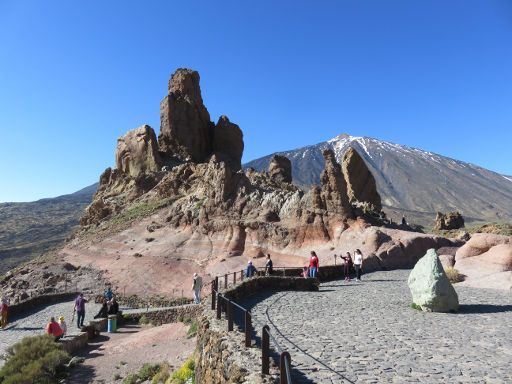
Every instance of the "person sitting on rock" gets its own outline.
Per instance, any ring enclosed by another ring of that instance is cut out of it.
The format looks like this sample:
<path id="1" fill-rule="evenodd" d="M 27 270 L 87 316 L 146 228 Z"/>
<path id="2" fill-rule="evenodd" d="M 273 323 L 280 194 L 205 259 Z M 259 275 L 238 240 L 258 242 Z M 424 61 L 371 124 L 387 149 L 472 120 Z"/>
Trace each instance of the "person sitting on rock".
<path id="1" fill-rule="evenodd" d="M 253 266 L 252 261 L 249 261 L 246 269 L 245 276 L 245 277 L 249 278 L 253 276 L 256 272 L 257 271 L 255 267 Z"/>
<path id="2" fill-rule="evenodd" d="M 108 307 L 108 314 L 111 315 L 117 315 L 119 311 L 119 305 L 115 297 L 115 295 L 110 302 L 110 303 Z"/>
<path id="3" fill-rule="evenodd" d="M 67 332 L 67 325 L 65 321 L 63 316 L 61 316 L 59 317 L 59 321 L 58 323 L 63 332 L 63 337 L 66 336 Z"/>
<path id="4" fill-rule="evenodd" d="M 107 318 L 108 316 L 108 308 L 107 301 L 105 300 L 103 300 L 102 306 L 97 314 L 97 315 L 94 316 L 94 319 L 101 318 Z"/>
<path id="5" fill-rule="evenodd" d="M 110 286 L 104 291 L 104 298 L 108 301 L 112 300 L 113 297 L 113 293 Z"/>
<path id="6" fill-rule="evenodd" d="M 57 322 L 56 322 L 54 317 L 50 317 L 50 321 L 47 325 L 46 330 L 47 334 L 52 335 L 55 339 L 55 341 L 58 341 L 63 335 L 63 331 Z"/>

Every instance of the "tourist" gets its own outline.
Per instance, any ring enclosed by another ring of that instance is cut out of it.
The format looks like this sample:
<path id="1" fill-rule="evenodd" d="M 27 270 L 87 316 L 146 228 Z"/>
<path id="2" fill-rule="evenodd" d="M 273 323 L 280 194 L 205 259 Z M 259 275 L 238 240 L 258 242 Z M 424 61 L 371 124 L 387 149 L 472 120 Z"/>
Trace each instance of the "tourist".
<path id="1" fill-rule="evenodd" d="M 265 267 L 265 275 L 268 276 L 272 275 L 273 271 L 273 262 L 272 262 L 270 254 L 267 254 L 267 257 Z"/>
<path id="2" fill-rule="evenodd" d="M 308 268 L 309 267 L 305 266 L 304 265 L 302 273 L 302 277 L 307 278 L 309 277 L 309 273 Z"/>
<path id="3" fill-rule="evenodd" d="M 89 301 L 84 298 L 83 293 L 80 293 L 78 297 L 77 297 L 75 301 L 74 314 L 76 311 L 77 317 L 77 327 L 79 328 L 83 327 L 83 325 L 85 317 L 85 304 Z"/>
<path id="4" fill-rule="evenodd" d="M 405 216 L 404 214 L 402 217 L 402 222 L 401 220 L 402 226 L 406 227 L 407 226 L 407 222 Z"/>
<path id="5" fill-rule="evenodd" d="M 8 318 L 9 306 L 8 301 L 6 298 L 2 298 L 1 302 L 0 303 L 0 325 L 3 330 L 7 325 L 8 323 Z"/>
<path id="6" fill-rule="evenodd" d="M 319 271 L 319 262 L 318 257 L 314 251 L 311 251 L 311 255 L 309 267 L 309 277 L 314 278 L 316 278 L 317 274 Z"/>
<path id="7" fill-rule="evenodd" d="M 108 316 L 108 307 L 107 302 L 104 298 L 102 305 L 102 306 L 99 311 L 94 317 L 94 319 L 101 318 L 107 318 Z"/>
<path id="8" fill-rule="evenodd" d="M 58 323 L 63 332 L 62 335 L 62 336 L 66 336 L 67 332 L 67 325 L 63 316 L 61 316 L 59 317 L 59 321 Z"/>
<path id="9" fill-rule="evenodd" d="M 113 293 L 110 286 L 108 286 L 108 287 L 104 292 L 104 297 L 107 301 L 111 301 L 113 297 Z"/>
<path id="10" fill-rule="evenodd" d="M 363 264 L 363 256 L 360 250 L 358 249 L 357 248 L 354 254 L 354 262 L 353 260 L 355 270 L 356 272 L 356 281 L 360 281 L 361 279 L 361 275 Z"/>
<path id="11" fill-rule="evenodd" d="M 351 256 L 350 252 L 347 252 L 345 256 L 341 256 L 341 257 L 344 261 L 344 280 L 346 281 L 350 281 L 350 270 L 352 269 L 352 265 L 353 265 Z"/>
<path id="12" fill-rule="evenodd" d="M 256 272 L 257 271 L 255 267 L 253 266 L 252 261 L 249 261 L 246 269 L 245 276 L 245 277 L 249 278 L 253 276 Z"/>
<path id="13" fill-rule="evenodd" d="M 194 292 L 194 303 L 196 304 L 200 304 L 201 300 L 200 294 L 201 296 L 202 282 L 202 278 L 196 273 L 194 273 L 193 284 L 192 288 Z"/>
<path id="14" fill-rule="evenodd" d="M 109 305 L 108 314 L 111 315 L 117 315 L 119 311 L 119 305 L 114 295 Z"/>
<path id="15" fill-rule="evenodd" d="M 63 331 L 57 322 L 56 322 L 54 317 L 50 317 L 50 321 L 47 325 L 46 330 L 47 334 L 54 336 L 56 342 L 57 341 L 63 336 Z"/>

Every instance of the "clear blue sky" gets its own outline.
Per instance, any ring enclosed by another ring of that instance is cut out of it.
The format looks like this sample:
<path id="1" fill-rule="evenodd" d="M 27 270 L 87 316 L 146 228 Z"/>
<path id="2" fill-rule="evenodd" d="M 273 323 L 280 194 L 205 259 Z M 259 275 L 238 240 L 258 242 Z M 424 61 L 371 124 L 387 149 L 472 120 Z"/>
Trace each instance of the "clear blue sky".
<path id="1" fill-rule="evenodd" d="M 25 201 L 72 192 L 97 181 L 102 170 L 114 164 L 115 140 L 125 132 L 146 122 L 159 130 L 159 103 L 166 93 L 168 77 L 178 66 L 199 70 L 204 99 L 214 121 L 223 113 L 243 128 L 245 141 L 244 162 L 274 152 L 324 141 L 344 132 L 359 136 L 370 136 L 435 152 L 511 175 L 512 165 L 512 0 L 409 1 L 296 1 L 36 1 L 0 0 L 0 177 L 0 201 Z"/>

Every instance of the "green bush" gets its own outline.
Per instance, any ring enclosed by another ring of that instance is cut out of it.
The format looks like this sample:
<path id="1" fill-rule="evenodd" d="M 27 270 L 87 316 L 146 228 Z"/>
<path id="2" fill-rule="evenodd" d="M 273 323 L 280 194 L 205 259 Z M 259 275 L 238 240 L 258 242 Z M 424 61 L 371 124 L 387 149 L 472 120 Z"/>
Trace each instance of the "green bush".
<path id="1" fill-rule="evenodd" d="M 197 333 L 198 327 L 198 325 L 196 321 L 192 321 L 190 324 L 189 328 L 187 332 L 187 337 L 190 338 L 195 337 Z"/>
<path id="2" fill-rule="evenodd" d="M 130 374 L 123 380 L 123 384 L 137 384 L 138 379 L 138 375 L 133 373 L 131 374 Z"/>
<path id="3" fill-rule="evenodd" d="M 8 356 L 5 364 L 0 370 L 0 381 L 4 384 L 45 384 L 58 383 L 63 364 L 71 358 L 67 353 L 60 349 L 59 344 L 55 342 L 53 337 L 48 335 L 39 336 L 25 337 L 19 342 L 8 348 L 7 353 Z"/>
<path id="4" fill-rule="evenodd" d="M 145 363 L 141 368 L 138 373 L 138 378 L 142 381 L 150 380 L 151 379 L 159 372 L 161 368 L 161 364 L 155 364 Z"/>
<path id="5" fill-rule="evenodd" d="M 157 374 L 153 376 L 151 383 L 154 384 L 165 384 L 168 379 L 169 379 L 170 375 L 170 368 L 168 364 L 164 363 L 160 365 L 160 369 Z"/>
<path id="6" fill-rule="evenodd" d="M 419 310 L 421 311 L 422 310 L 420 305 L 414 304 L 416 303 L 411 303 L 411 305 L 410 305 L 412 309 Z"/>
<path id="7" fill-rule="evenodd" d="M 145 325 L 150 323 L 149 319 L 144 315 L 142 315 L 139 320 L 139 324 L 141 325 Z"/>
<path id="8" fill-rule="evenodd" d="M 191 382 L 194 383 L 195 381 L 195 363 L 193 358 L 189 358 L 178 370 L 173 373 L 169 379 L 166 384 L 186 384 Z"/>

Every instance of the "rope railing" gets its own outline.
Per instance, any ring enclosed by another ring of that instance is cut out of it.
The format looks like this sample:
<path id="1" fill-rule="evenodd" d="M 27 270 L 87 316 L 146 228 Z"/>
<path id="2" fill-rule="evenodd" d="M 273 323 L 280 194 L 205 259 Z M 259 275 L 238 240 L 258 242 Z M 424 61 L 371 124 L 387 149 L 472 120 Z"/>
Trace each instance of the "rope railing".
<path id="1" fill-rule="evenodd" d="M 252 334 L 254 330 L 252 322 L 252 316 L 250 311 L 232 300 L 228 299 L 225 295 L 220 292 L 219 284 L 223 284 L 226 290 L 228 286 L 228 273 L 223 276 L 217 276 L 210 282 L 211 288 L 211 309 L 216 311 L 216 319 L 222 319 L 222 312 L 227 320 L 227 331 L 230 332 L 234 330 L 234 312 L 235 308 L 241 310 L 244 315 L 244 323 L 245 347 L 249 349 L 252 345 Z M 261 374 L 268 375 L 270 371 L 270 341 L 272 340 L 274 347 L 279 355 L 280 384 L 292 384 L 291 373 L 291 357 L 288 351 L 283 350 L 271 332 L 269 326 L 265 324 L 262 328 L 261 341 Z M 233 285 L 236 285 L 236 276 L 237 272 L 233 272 Z M 240 282 L 245 278 L 242 270 L 240 276 Z"/>

